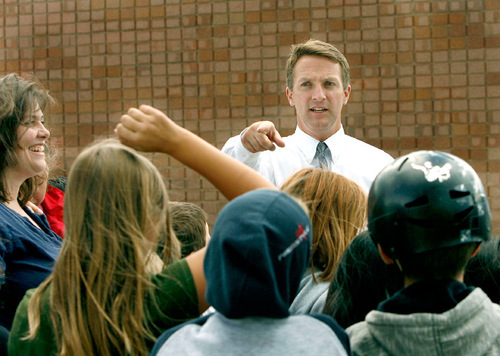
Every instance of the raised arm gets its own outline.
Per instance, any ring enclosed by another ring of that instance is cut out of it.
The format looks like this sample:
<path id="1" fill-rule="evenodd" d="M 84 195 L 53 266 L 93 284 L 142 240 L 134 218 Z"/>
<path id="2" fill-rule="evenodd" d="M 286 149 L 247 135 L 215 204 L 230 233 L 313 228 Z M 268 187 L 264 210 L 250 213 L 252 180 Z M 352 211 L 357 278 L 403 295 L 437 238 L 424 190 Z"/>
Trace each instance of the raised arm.
<path id="1" fill-rule="evenodd" d="M 179 126 L 159 110 L 147 105 L 142 105 L 138 108 L 130 108 L 126 114 L 122 115 L 120 122 L 114 130 L 121 142 L 140 151 L 151 152 L 162 152 L 170 155 L 207 178 L 224 196 L 230 200 L 248 191 L 259 188 L 277 189 L 258 173 L 240 162 L 222 153 L 216 148 L 191 132 Z"/>

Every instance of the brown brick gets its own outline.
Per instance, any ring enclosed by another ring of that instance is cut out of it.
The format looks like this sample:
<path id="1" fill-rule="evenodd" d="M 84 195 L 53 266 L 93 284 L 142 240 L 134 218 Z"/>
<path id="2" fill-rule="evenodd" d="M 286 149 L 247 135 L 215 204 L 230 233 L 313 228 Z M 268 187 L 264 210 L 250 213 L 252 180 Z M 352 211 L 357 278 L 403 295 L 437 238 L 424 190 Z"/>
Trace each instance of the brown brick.
<path id="1" fill-rule="evenodd" d="M 451 141 L 449 137 L 435 137 L 434 140 L 434 145 L 436 149 L 447 149 L 451 147 Z"/>
<path id="2" fill-rule="evenodd" d="M 466 28 L 467 28 L 467 35 L 470 36 L 483 36 L 484 34 L 484 24 L 480 23 L 482 24 L 468 24 Z"/>
<path id="3" fill-rule="evenodd" d="M 413 150 L 417 147 L 416 144 L 416 138 L 414 137 L 410 137 L 408 138 L 401 138 L 400 143 L 401 150 L 402 149 L 409 149 Z"/>
<path id="4" fill-rule="evenodd" d="M 450 49 L 459 49 L 466 48 L 466 39 L 464 38 L 451 38 L 450 41 L 449 45 Z"/>
<path id="5" fill-rule="evenodd" d="M 277 15 L 276 11 L 263 11 L 262 14 L 262 21 L 265 22 L 273 22 L 277 20 Z"/>
<path id="6" fill-rule="evenodd" d="M 499 48 L 500 46 L 500 36 L 497 36 L 493 37 L 486 37 L 485 40 L 485 46 L 488 48 Z"/>
<path id="7" fill-rule="evenodd" d="M 416 92 L 416 98 L 417 100 L 421 100 L 430 99 L 431 97 L 431 90 L 427 89 L 417 89 Z"/>
<path id="8" fill-rule="evenodd" d="M 349 19 L 345 20 L 345 29 L 348 30 L 359 30 L 360 28 L 361 22 L 360 24 L 360 19 L 356 18 L 357 19 Z"/>
<path id="9" fill-rule="evenodd" d="M 415 98 L 415 90 L 411 89 L 407 89 L 403 90 L 399 90 L 398 98 L 402 101 L 414 100 Z"/>
<path id="10" fill-rule="evenodd" d="M 485 44 L 484 46 L 485 39 L 482 37 L 472 37 L 467 39 L 467 43 L 469 48 L 471 49 L 478 48 L 484 48 Z"/>
<path id="11" fill-rule="evenodd" d="M 443 14 L 438 13 L 432 15 L 432 24 L 433 26 L 448 25 L 449 23 L 449 15 L 445 13 Z"/>
<path id="12" fill-rule="evenodd" d="M 449 14 L 449 23 L 452 24 L 465 24 L 466 22 L 466 15 L 463 13 L 453 13 Z"/>
<path id="13" fill-rule="evenodd" d="M 455 148 L 453 147 L 451 151 L 452 154 L 457 156 L 462 159 L 468 161 L 470 158 L 469 154 L 469 150 L 465 148 Z"/>
<path id="14" fill-rule="evenodd" d="M 398 53 L 397 57 L 398 59 L 398 63 L 412 63 L 413 61 L 413 53 L 409 52 L 405 53 Z"/>
<path id="15" fill-rule="evenodd" d="M 385 138 L 381 140 L 382 145 L 382 149 L 386 151 L 389 150 L 397 150 L 399 147 L 399 142 L 397 138 Z"/>
<path id="16" fill-rule="evenodd" d="M 433 148 L 433 139 L 430 137 L 421 137 L 417 138 L 417 148 L 420 150 L 428 150 Z"/>
<path id="17" fill-rule="evenodd" d="M 449 40 L 447 39 L 433 39 L 432 41 L 432 45 L 434 50 L 445 50 L 449 49 Z"/>
<path id="18" fill-rule="evenodd" d="M 488 73 L 487 76 L 487 84 L 490 85 L 496 85 L 500 84 L 500 72 L 498 73 Z"/>
<path id="19" fill-rule="evenodd" d="M 486 135 L 487 133 L 487 129 L 486 124 L 471 124 L 470 127 L 470 134 L 473 135 Z"/>
<path id="20" fill-rule="evenodd" d="M 259 12 L 250 12 L 246 13 L 246 18 L 245 16 L 246 22 L 252 23 L 255 23 L 260 22 L 261 18 L 261 13 Z"/>
<path id="21" fill-rule="evenodd" d="M 308 9 L 296 9 L 298 10 L 294 10 L 294 19 L 297 20 L 305 20 L 310 18 L 310 13 Z"/>
<path id="22" fill-rule="evenodd" d="M 366 54 L 362 56 L 362 61 L 364 65 L 375 65 L 379 64 L 379 55 L 377 54 Z"/>
<path id="23" fill-rule="evenodd" d="M 500 3 L 498 1 L 494 0 L 485 0 L 485 9 L 488 10 L 496 10 L 500 9 Z"/>
<path id="24" fill-rule="evenodd" d="M 451 25 L 449 29 L 449 34 L 450 32 L 451 37 L 462 37 L 466 35 L 466 26 L 461 24 L 459 25 Z"/>
<path id="25" fill-rule="evenodd" d="M 426 27 L 424 28 L 415 28 L 414 30 L 415 38 L 419 39 L 426 38 L 430 38 L 431 36 L 431 29 Z"/>

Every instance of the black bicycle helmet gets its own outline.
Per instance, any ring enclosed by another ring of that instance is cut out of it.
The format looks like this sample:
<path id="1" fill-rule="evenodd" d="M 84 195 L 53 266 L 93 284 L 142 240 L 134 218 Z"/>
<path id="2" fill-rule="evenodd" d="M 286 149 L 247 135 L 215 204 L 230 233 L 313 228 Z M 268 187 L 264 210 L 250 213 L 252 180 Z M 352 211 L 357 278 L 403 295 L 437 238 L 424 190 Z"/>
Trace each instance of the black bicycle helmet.
<path id="1" fill-rule="evenodd" d="M 371 237 L 375 243 L 380 243 L 385 253 L 394 258 L 461 244 L 486 241 L 489 237 L 491 230 L 491 215 L 487 198 L 482 183 L 473 168 L 463 160 L 451 154 L 435 151 L 417 151 L 397 159 L 382 170 L 373 182 L 369 195 L 368 208 L 368 224 Z"/>

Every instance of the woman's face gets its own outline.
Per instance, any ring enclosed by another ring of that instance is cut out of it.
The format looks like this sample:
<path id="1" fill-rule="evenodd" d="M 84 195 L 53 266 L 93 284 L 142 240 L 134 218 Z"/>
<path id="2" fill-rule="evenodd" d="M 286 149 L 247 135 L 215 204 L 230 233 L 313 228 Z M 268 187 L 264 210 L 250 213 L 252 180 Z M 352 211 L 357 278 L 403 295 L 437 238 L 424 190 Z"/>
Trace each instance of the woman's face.
<path id="1" fill-rule="evenodd" d="M 19 126 L 17 130 L 17 142 L 18 147 L 16 151 L 18 161 L 18 165 L 14 169 L 26 179 L 34 176 L 42 172 L 46 169 L 46 163 L 44 150 L 46 142 L 50 136 L 50 132 L 44 127 L 44 116 L 37 102 L 36 101 L 33 110 L 27 112 L 24 119 Z"/>

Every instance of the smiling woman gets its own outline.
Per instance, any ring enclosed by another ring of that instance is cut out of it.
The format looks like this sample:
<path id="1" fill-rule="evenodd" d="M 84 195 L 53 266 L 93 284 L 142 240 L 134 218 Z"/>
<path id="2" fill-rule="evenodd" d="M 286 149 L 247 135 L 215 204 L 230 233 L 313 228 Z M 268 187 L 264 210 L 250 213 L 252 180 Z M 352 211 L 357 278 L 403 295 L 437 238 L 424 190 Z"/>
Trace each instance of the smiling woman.
<path id="1" fill-rule="evenodd" d="M 0 275 L 0 325 L 10 329 L 16 308 L 26 291 L 37 286 L 50 274 L 61 245 L 61 238 L 51 230 L 44 215 L 35 214 L 25 206 L 36 190 L 36 176 L 46 170 L 45 146 L 50 135 L 44 124 L 44 113 L 54 101 L 46 89 L 33 76 L 20 76 L 16 74 L 10 74 L 0 79 L 0 271 L 4 271 Z"/>

